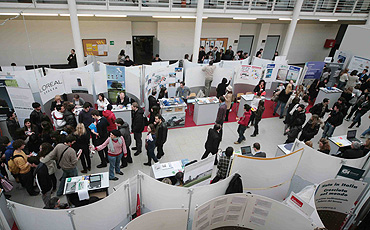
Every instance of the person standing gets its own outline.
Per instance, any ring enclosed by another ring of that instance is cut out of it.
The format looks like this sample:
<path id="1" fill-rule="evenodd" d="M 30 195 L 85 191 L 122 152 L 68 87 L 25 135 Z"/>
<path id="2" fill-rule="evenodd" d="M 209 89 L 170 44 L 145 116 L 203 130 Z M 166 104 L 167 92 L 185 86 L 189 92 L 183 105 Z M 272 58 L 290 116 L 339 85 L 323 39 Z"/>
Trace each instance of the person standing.
<path id="1" fill-rule="evenodd" d="M 213 155 L 214 155 L 218 152 L 220 141 L 221 143 L 221 135 L 220 133 L 221 129 L 221 125 L 219 124 L 215 124 L 214 127 L 209 129 L 207 139 L 205 145 L 205 152 L 201 158 L 202 159 L 203 159 L 207 158 L 210 153 Z"/>
<path id="2" fill-rule="evenodd" d="M 37 102 L 33 102 L 32 105 L 32 106 L 34 110 L 31 112 L 30 117 L 31 123 L 37 126 L 38 130 L 38 132 L 40 132 L 42 131 L 41 122 L 43 114 L 41 110 L 41 104 Z"/>
<path id="3" fill-rule="evenodd" d="M 217 182 L 226 178 L 229 171 L 231 160 L 232 162 L 231 157 L 233 154 L 234 150 L 232 147 L 228 147 L 220 158 L 218 162 L 217 167 L 218 170 L 216 176 L 212 181 L 211 184 L 213 184 Z"/>
<path id="4" fill-rule="evenodd" d="M 129 96 L 128 98 L 125 94 L 125 92 L 120 92 L 120 93 L 117 97 L 116 104 L 117 106 L 121 106 L 122 109 L 122 106 L 126 106 L 130 103 L 129 100 Z"/>
<path id="5" fill-rule="evenodd" d="M 342 90 L 345 86 L 346 85 L 349 78 L 349 74 L 348 73 L 349 69 L 345 69 L 341 74 L 339 80 L 339 82 L 337 88 L 341 89 Z"/>
<path id="6" fill-rule="evenodd" d="M 97 131 L 96 136 L 97 134 L 96 145 L 100 145 L 104 143 L 104 142 L 108 137 L 108 132 L 107 128 L 109 124 L 106 118 L 99 115 L 101 114 L 96 110 L 92 110 L 91 114 L 96 123 L 96 127 Z M 108 157 L 107 159 L 107 157 L 108 149 L 106 148 L 103 149 L 98 151 L 98 152 L 101 162 L 98 166 L 97 164 L 97 168 L 102 168 L 107 166 Z"/>
<path id="7" fill-rule="evenodd" d="M 155 122 L 154 122 L 156 133 L 156 144 L 155 142 L 157 149 L 157 159 L 162 159 L 160 158 L 164 155 L 163 146 L 165 143 L 167 139 L 168 129 L 166 123 L 164 119 L 161 115 L 157 114 L 155 117 Z"/>
<path id="8" fill-rule="evenodd" d="M 229 85 L 230 83 L 230 79 L 228 83 L 226 78 L 223 78 L 221 83 L 219 83 L 216 89 L 216 97 L 219 98 L 221 96 L 225 95 L 226 91 L 226 89 Z"/>
<path id="9" fill-rule="evenodd" d="M 7 115 L 6 123 L 8 130 L 9 133 L 13 140 L 15 140 L 16 134 L 16 132 L 15 131 L 20 128 L 20 126 L 16 118 L 15 112 L 13 111 L 9 111 Z"/>
<path id="10" fill-rule="evenodd" d="M 262 58 L 260 57 L 262 57 L 263 49 L 264 48 L 260 48 L 259 51 L 256 52 L 256 57 Z"/>
<path id="11" fill-rule="evenodd" d="M 57 179 L 55 175 L 55 172 L 57 168 L 55 160 L 49 160 L 48 162 L 44 162 L 44 160 L 45 156 L 49 154 L 54 148 L 53 147 L 50 143 L 45 143 L 47 142 L 40 144 L 40 150 L 37 156 L 40 160 L 40 162 L 44 163 L 47 167 L 49 176 L 52 182 L 53 191 L 55 191 L 57 187 Z"/>
<path id="12" fill-rule="evenodd" d="M 203 72 L 205 72 L 205 96 L 208 97 L 209 97 L 210 92 L 211 88 L 211 84 L 213 80 L 214 70 L 215 72 L 216 66 L 213 65 L 213 61 L 210 61 L 208 66 L 204 66 L 202 69 Z"/>
<path id="13" fill-rule="evenodd" d="M 323 133 L 322 138 L 331 137 L 336 127 L 342 124 L 344 116 L 343 115 L 340 111 L 340 105 L 334 105 L 334 107 L 330 114 L 329 115 L 327 120 L 326 120 Z"/>
<path id="14" fill-rule="evenodd" d="M 131 155 L 130 146 L 132 142 L 131 136 L 130 133 L 130 128 L 128 123 L 124 121 L 120 118 L 117 118 L 115 122 L 116 126 L 117 126 L 117 130 L 119 130 L 121 134 L 125 141 L 127 153 L 127 157 L 126 158 L 124 157 L 121 158 L 121 164 L 120 168 L 123 168 L 127 166 L 127 163 L 133 163 L 133 161 Z"/>
<path id="15" fill-rule="evenodd" d="M 109 126 L 108 124 L 107 131 L 110 132 L 116 129 L 116 127 L 115 122 L 116 118 L 115 114 L 111 111 L 113 108 L 111 104 L 108 104 L 107 106 L 107 110 L 103 111 L 103 116 L 107 119 Z"/>
<path id="16" fill-rule="evenodd" d="M 75 107 L 73 104 L 67 104 L 64 113 L 64 119 L 66 123 L 66 126 L 71 126 L 75 129 L 77 125 L 77 121 L 74 113 Z"/>
<path id="17" fill-rule="evenodd" d="M 215 123 L 221 125 L 221 130 L 220 132 L 221 136 L 221 140 L 222 138 L 222 127 L 225 120 L 226 116 L 227 107 L 225 101 L 226 101 L 224 96 L 221 96 L 219 99 L 220 104 L 218 110 Z"/>
<path id="18" fill-rule="evenodd" d="M 328 98 L 324 98 L 322 102 L 315 105 L 311 108 L 310 107 L 309 112 L 313 115 L 317 114 L 319 118 L 323 118 L 325 114 L 325 113 L 330 112 L 330 109 L 328 107 L 330 100 Z"/>
<path id="19" fill-rule="evenodd" d="M 134 135 L 134 136 L 136 147 L 133 147 L 132 150 L 136 150 L 136 153 L 135 151 L 134 156 L 138 156 L 142 151 L 142 133 L 144 130 L 145 126 L 144 119 L 146 119 L 146 117 L 144 115 L 144 110 L 140 107 L 139 106 L 137 102 L 134 102 L 132 105 L 132 125 L 131 129 Z"/>
<path id="20" fill-rule="evenodd" d="M 168 98 L 168 92 L 166 87 L 162 86 L 159 93 L 158 98 L 158 100 L 164 98 Z"/>
<path id="21" fill-rule="evenodd" d="M 361 83 L 365 83 L 367 81 L 368 77 L 367 72 L 368 74 L 368 69 L 365 69 L 361 72 L 363 73 L 358 74 L 359 80 Z"/>
<path id="22" fill-rule="evenodd" d="M 292 93 L 292 84 L 288 84 L 285 90 L 282 90 L 278 92 L 278 102 L 274 110 L 273 115 L 274 117 L 276 114 L 277 109 L 278 111 L 279 106 L 281 107 L 280 110 L 279 118 L 282 119 L 284 116 L 284 111 L 286 104 L 290 97 Z"/>
<path id="23" fill-rule="evenodd" d="M 264 102 L 264 100 L 260 100 L 258 104 L 258 105 L 257 109 L 255 113 L 254 124 L 254 133 L 250 136 L 253 137 L 254 137 L 258 135 L 259 133 L 259 129 L 258 125 L 262 118 L 263 113 L 265 109 Z"/>
<path id="24" fill-rule="evenodd" d="M 301 135 L 299 138 L 299 140 L 304 142 L 309 141 L 318 133 L 320 127 L 321 121 L 318 115 L 314 114 L 313 114 L 309 121 L 307 122 L 303 128 Z"/>
<path id="25" fill-rule="evenodd" d="M 27 160 L 30 166 L 35 169 L 33 176 L 36 180 L 36 182 L 42 194 L 42 199 L 44 203 L 45 206 L 47 206 L 51 197 L 52 189 L 52 181 L 49 175 L 47 166 L 44 163 L 40 162 L 39 158 L 36 156 L 32 156 L 27 159 Z"/>
<path id="26" fill-rule="evenodd" d="M 117 58 L 117 65 L 123 65 L 125 60 L 125 50 L 122 49 L 119 54 Z"/>
<path id="27" fill-rule="evenodd" d="M 68 64 L 71 68 L 75 68 L 79 67 L 77 65 L 77 60 L 76 56 L 75 51 L 74 49 L 71 49 L 71 52 L 67 59 L 68 63 Z"/>
<path id="28" fill-rule="evenodd" d="M 55 129 L 55 130 L 59 131 L 63 129 L 66 124 L 66 122 L 64 118 L 64 114 L 65 110 L 64 106 L 60 105 L 57 105 L 55 110 L 53 112 L 52 110 L 51 116 L 52 116 Z"/>
<path id="29" fill-rule="evenodd" d="M 45 157 L 43 162 L 47 162 L 51 160 L 56 160 L 57 164 L 62 169 L 63 173 L 62 177 L 60 181 L 60 185 L 57 192 L 57 196 L 59 196 L 63 195 L 65 182 L 66 178 L 73 177 L 77 176 L 78 174 L 76 166 L 80 157 L 82 152 L 80 149 L 78 153 L 72 148 L 72 145 L 76 142 L 76 138 L 72 135 L 67 135 L 64 142 L 59 144 Z"/>
<path id="30" fill-rule="evenodd" d="M 81 123 L 79 123 L 76 128 L 76 130 L 73 135 L 76 137 L 76 141 L 73 145 L 74 150 L 77 151 L 80 149 L 82 150 L 81 158 L 81 162 L 83 169 L 80 173 L 87 173 L 87 171 L 91 171 L 91 161 L 89 147 L 90 141 L 90 137 L 86 130 L 84 125 Z"/>
<path id="31" fill-rule="evenodd" d="M 370 109 L 370 102 L 369 95 L 367 95 L 365 100 L 358 108 L 355 114 L 355 117 L 352 123 L 348 128 L 352 128 L 357 122 L 357 126 L 355 127 L 359 127 L 361 124 L 361 117 L 367 113 Z"/>
<path id="32" fill-rule="evenodd" d="M 147 150 L 148 162 L 146 163 L 143 164 L 150 167 L 152 158 L 155 163 L 159 162 L 158 161 L 157 157 L 156 157 L 154 152 L 156 145 L 155 147 L 156 139 L 156 134 L 155 136 L 156 131 L 154 126 L 153 124 L 149 124 L 147 131 L 148 131 L 146 139 L 146 144 L 145 146 Z"/>
<path id="33" fill-rule="evenodd" d="M 233 99 L 232 86 L 229 85 L 227 88 L 227 91 L 224 97 L 225 97 L 225 101 L 227 108 L 226 112 L 225 121 L 229 121 L 228 116 L 229 118 L 229 113 L 232 108 L 233 103 Z"/>
<path id="34" fill-rule="evenodd" d="M 300 131 L 302 130 L 302 126 L 305 122 L 306 117 L 305 112 L 305 107 L 303 104 L 299 104 L 295 110 L 290 112 L 291 114 L 291 118 L 289 123 L 288 124 L 288 128 L 286 129 L 285 134 L 287 134 L 288 138 L 285 143 L 293 143 L 298 136 Z"/>
<path id="35" fill-rule="evenodd" d="M 190 91 L 189 87 L 185 86 L 185 82 L 181 82 L 180 85 L 181 86 L 177 88 L 175 96 L 177 97 L 177 96 L 182 99 L 186 102 L 189 97 L 190 93 Z"/>
<path id="36" fill-rule="evenodd" d="M 251 108 L 248 104 L 244 104 L 244 111 L 243 118 L 242 116 L 239 120 L 237 117 L 238 123 L 238 127 L 237 131 L 239 136 L 238 140 L 235 142 L 233 143 L 235 144 L 239 144 L 246 139 L 244 135 L 245 130 L 247 129 L 251 114 Z"/>
<path id="37" fill-rule="evenodd" d="M 124 139 L 121 135 L 120 131 L 116 130 L 114 130 L 110 133 L 110 137 L 105 140 L 102 144 L 94 148 L 99 151 L 100 151 L 105 148 L 108 147 L 108 159 L 110 164 L 109 169 L 109 180 L 117 180 L 120 178 L 115 177 L 114 170 L 116 174 L 123 175 L 123 172 L 120 171 L 120 166 L 121 158 L 123 157 L 127 157 L 127 152 L 125 143 Z"/>
<path id="38" fill-rule="evenodd" d="M 203 61 L 206 55 L 204 48 L 204 46 L 200 46 L 198 58 L 198 63 L 203 63 Z"/>
<path id="39" fill-rule="evenodd" d="M 149 106 L 150 116 L 154 121 L 154 118 L 155 114 L 153 114 L 152 109 L 154 106 L 158 106 L 159 108 L 159 102 L 156 98 L 155 96 L 157 92 L 153 88 L 151 95 L 149 95 L 148 100 Z"/>
<path id="40" fill-rule="evenodd" d="M 90 133 L 88 128 L 90 125 L 90 124 L 94 122 L 94 120 L 91 115 L 91 112 L 95 109 L 93 109 L 91 104 L 89 102 L 85 102 L 83 105 L 83 110 L 80 111 L 78 118 L 79 123 L 83 123 L 85 127 L 86 131 Z"/>
<path id="41" fill-rule="evenodd" d="M 108 100 L 105 97 L 103 93 L 99 93 L 98 96 L 97 104 L 99 113 L 100 113 L 100 117 L 101 116 L 103 115 L 103 111 L 107 109 L 108 104 L 110 104 Z"/>

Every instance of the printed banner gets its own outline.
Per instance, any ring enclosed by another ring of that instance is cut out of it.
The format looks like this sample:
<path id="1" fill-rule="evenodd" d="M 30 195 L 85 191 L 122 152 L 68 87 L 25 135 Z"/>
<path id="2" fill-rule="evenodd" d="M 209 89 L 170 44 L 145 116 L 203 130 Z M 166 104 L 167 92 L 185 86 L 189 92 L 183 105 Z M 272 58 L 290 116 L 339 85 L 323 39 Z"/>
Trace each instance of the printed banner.
<path id="1" fill-rule="evenodd" d="M 288 65 L 279 65 L 279 68 L 276 76 L 276 80 L 283 81 L 284 83 L 287 79 L 287 78 L 289 67 Z"/>
<path id="2" fill-rule="evenodd" d="M 125 67 L 123 66 L 112 66 L 106 65 L 107 80 L 108 98 L 113 102 L 114 102 L 121 91 L 125 90 Z"/>
<path id="3" fill-rule="evenodd" d="M 39 91 L 41 99 L 43 103 L 44 104 L 48 103 L 47 102 L 55 97 L 55 95 L 62 95 L 65 91 L 64 82 L 62 74 L 55 72 L 56 73 L 51 73 L 44 77 L 41 77 L 38 81 Z"/>
<path id="4" fill-rule="evenodd" d="M 272 80 L 273 72 L 274 69 L 276 65 L 274 64 L 268 64 L 265 71 L 265 77 L 264 75 L 265 81 L 270 81 Z"/>
<path id="5" fill-rule="evenodd" d="M 294 83 L 296 83 L 299 78 L 300 74 L 302 68 L 294 66 L 289 66 L 289 68 L 286 80 L 288 81 L 293 80 Z"/>
<path id="6" fill-rule="evenodd" d="M 357 56 L 353 56 L 348 66 L 349 72 L 356 70 L 360 73 L 365 69 L 369 69 L 370 65 L 370 59 L 365 58 Z"/>
<path id="7" fill-rule="evenodd" d="M 325 65 L 325 62 L 307 62 L 306 64 L 307 70 L 305 74 L 304 79 L 320 79 L 323 69 Z"/>
<path id="8" fill-rule="evenodd" d="M 260 80 L 262 76 L 262 67 L 258 66 L 248 65 L 242 65 L 239 74 L 239 78 L 243 80 L 248 82 L 248 84 L 255 85 L 257 85 Z"/>
<path id="9" fill-rule="evenodd" d="M 29 118 L 30 114 L 33 110 L 32 106 L 31 106 L 34 101 L 33 100 L 33 96 L 31 90 L 28 88 L 22 88 L 6 87 L 8 94 L 12 104 L 13 108 L 17 115 L 19 122 L 19 123 L 23 128 L 24 120 L 28 118 Z"/>

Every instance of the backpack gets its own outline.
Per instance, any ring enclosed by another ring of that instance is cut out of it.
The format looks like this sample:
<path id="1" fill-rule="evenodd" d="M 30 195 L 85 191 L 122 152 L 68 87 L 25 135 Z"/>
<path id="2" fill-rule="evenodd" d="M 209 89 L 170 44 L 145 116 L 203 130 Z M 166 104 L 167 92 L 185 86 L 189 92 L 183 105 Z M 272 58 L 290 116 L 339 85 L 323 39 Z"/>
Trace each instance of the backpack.
<path id="1" fill-rule="evenodd" d="M 242 179 L 241 181 L 240 177 L 242 177 L 237 173 L 236 173 L 231 180 L 229 184 L 229 185 L 226 190 L 225 195 L 227 194 L 236 193 L 243 193 Z"/>
<path id="2" fill-rule="evenodd" d="M 20 168 L 15 164 L 14 159 L 18 157 L 22 157 L 23 159 L 23 156 L 21 155 L 15 155 L 11 156 L 8 162 L 8 170 L 14 175 L 15 175 L 19 174 L 20 170 Z"/>

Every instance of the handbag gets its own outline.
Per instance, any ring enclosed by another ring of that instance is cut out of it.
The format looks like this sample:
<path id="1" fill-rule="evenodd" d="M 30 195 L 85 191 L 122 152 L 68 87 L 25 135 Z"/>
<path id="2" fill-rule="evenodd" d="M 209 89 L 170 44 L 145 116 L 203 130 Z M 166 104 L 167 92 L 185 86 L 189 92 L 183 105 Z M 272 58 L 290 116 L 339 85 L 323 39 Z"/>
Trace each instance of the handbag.
<path id="1" fill-rule="evenodd" d="M 5 192 L 9 192 L 12 191 L 13 187 L 12 183 L 7 180 L 2 178 L 1 181 L 1 185 Z"/>

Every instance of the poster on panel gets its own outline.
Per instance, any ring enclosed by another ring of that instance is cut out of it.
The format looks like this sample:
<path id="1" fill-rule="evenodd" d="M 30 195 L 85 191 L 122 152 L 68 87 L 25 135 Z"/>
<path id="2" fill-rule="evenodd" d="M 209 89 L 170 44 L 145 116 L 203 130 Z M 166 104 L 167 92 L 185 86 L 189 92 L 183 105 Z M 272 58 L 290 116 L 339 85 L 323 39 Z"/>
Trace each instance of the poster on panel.
<path id="1" fill-rule="evenodd" d="M 30 114 L 33 110 L 32 106 L 31 106 L 33 102 L 33 96 L 31 90 L 28 88 L 24 88 L 6 87 L 8 94 L 12 104 L 13 108 L 17 115 L 19 122 L 19 123 L 22 127 L 25 119 L 29 118 Z"/>
<path id="2" fill-rule="evenodd" d="M 356 70 L 360 73 L 365 69 L 369 69 L 370 65 L 370 59 L 357 56 L 353 56 L 350 62 L 349 63 L 348 67 L 349 71 L 350 72 L 354 70 Z"/>
<path id="3" fill-rule="evenodd" d="M 248 65 L 242 65 L 240 69 L 239 73 L 237 77 L 239 78 L 239 82 L 241 81 L 247 84 L 253 85 L 257 85 L 260 80 L 262 76 L 262 67 L 258 66 Z"/>
<path id="4" fill-rule="evenodd" d="M 320 79 L 323 69 L 325 65 L 325 62 L 307 62 L 305 66 L 307 67 L 306 73 L 305 74 L 304 79 Z"/>
<path id="5" fill-rule="evenodd" d="M 18 83 L 15 77 L 15 75 L 6 74 L 2 74 L 1 76 L 0 74 L 0 86 L 1 86 L 18 87 Z"/>
<path id="6" fill-rule="evenodd" d="M 287 79 L 288 72 L 289 70 L 289 66 L 287 65 L 279 64 L 281 65 L 277 65 L 278 69 L 277 71 L 276 80 L 279 81 L 285 82 Z"/>
<path id="7" fill-rule="evenodd" d="M 257 57 L 253 57 L 252 61 L 252 65 L 261 66 L 263 70 L 264 69 L 266 68 L 268 64 L 272 64 L 275 63 L 275 62 L 271 60 L 263 59 Z"/>
<path id="8" fill-rule="evenodd" d="M 333 60 L 334 63 L 345 63 L 348 57 L 349 58 L 351 56 L 349 52 L 345 51 L 337 50 L 335 53 Z"/>
<path id="9" fill-rule="evenodd" d="M 275 76 L 273 75 L 274 71 L 274 70 L 276 66 L 275 64 L 268 64 L 266 67 L 264 75 L 264 80 L 267 82 L 273 81 L 275 80 Z"/>
<path id="10" fill-rule="evenodd" d="M 286 80 L 288 81 L 292 80 L 295 84 L 298 81 L 302 68 L 294 66 L 289 66 L 289 70 L 288 71 Z"/>
<path id="11" fill-rule="evenodd" d="M 115 101 L 120 92 L 125 90 L 125 67 L 123 66 L 113 66 L 107 65 L 106 67 L 107 81 L 108 97 L 112 102 Z"/>

